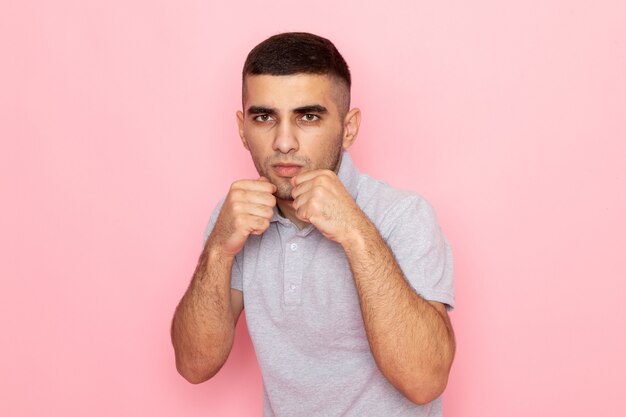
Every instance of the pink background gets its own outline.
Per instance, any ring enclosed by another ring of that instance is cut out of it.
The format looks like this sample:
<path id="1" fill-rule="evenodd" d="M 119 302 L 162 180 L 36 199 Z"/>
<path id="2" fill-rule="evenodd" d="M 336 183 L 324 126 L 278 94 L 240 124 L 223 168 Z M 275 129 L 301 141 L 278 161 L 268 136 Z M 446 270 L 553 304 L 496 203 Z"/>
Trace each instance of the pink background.
<path id="1" fill-rule="evenodd" d="M 576 0 L 440 2 L 381 2 L 349 1 L 217 3 L 202 1 L 54 1 L 4 0 L 0 17 L 0 187 L 2 200 L 0 222 L 0 416 L 258 416 L 261 408 L 260 378 L 243 320 L 228 364 L 216 378 L 199 386 L 188 385 L 175 371 L 169 335 L 170 317 L 194 270 L 209 212 L 233 180 L 254 175 L 252 165 L 238 138 L 234 113 L 240 106 L 240 68 L 249 49 L 270 34 L 293 30 L 313 31 L 332 39 L 350 63 L 354 76 L 353 104 L 363 110 L 362 130 L 352 154 L 361 169 L 396 186 L 420 191 L 435 207 L 456 254 L 457 308 L 452 314 L 458 340 L 458 352 L 444 404 L 446 417 L 626 416 L 626 315 L 621 305 L 626 294 L 626 4 L 623 0 L 593 2 Z"/>

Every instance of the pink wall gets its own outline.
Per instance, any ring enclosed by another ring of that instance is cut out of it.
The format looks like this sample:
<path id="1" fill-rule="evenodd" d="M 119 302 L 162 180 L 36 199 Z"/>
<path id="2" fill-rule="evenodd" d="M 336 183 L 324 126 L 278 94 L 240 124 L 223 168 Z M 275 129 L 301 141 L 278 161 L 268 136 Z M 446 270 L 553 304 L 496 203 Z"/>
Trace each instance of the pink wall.
<path id="1" fill-rule="evenodd" d="M 0 195 L 2 199 L 0 222 L 0 416 L 254 416 L 260 414 L 260 379 L 245 327 L 239 326 L 236 347 L 223 373 L 204 385 L 190 386 L 175 371 L 169 337 L 169 320 L 194 268 L 209 212 L 232 181 L 255 172 L 237 137 L 234 113 L 239 107 L 240 69 L 248 49 L 270 34 L 292 30 L 312 31 L 332 38 L 350 63 L 354 78 L 354 104 L 363 109 L 364 123 L 352 155 L 362 169 L 395 185 L 420 191 L 433 203 L 456 254 L 457 308 L 452 315 L 458 338 L 458 354 L 444 404 L 447 417 L 625 416 L 626 316 L 620 306 L 626 292 L 626 175 L 626 2 L 616 1 L 414 2 L 321 1 L 305 3 L 279 1 L 231 5 L 226 2 L 141 0 L 32 2 L 4 1 L 0 18 Z"/>

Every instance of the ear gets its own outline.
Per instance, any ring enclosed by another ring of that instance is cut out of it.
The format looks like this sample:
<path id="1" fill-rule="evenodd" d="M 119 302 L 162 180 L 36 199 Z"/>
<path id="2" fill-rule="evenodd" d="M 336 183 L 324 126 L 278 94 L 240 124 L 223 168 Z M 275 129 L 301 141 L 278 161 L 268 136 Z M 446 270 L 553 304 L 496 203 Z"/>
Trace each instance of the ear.
<path id="1" fill-rule="evenodd" d="M 249 147 L 246 139 L 244 133 L 244 116 L 243 112 L 237 110 L 236 114 L 239 132 L 240 137 L 242 141 L 242 143 L 245 149 L 249 150 Z"/>
<path id="2" fill-rule="evenodd" d="M 343 149 L 346 150 L 352 145 L 356 138 L 359 130 L 361 119 L 361 111 L 357 108 L 352 108 L 346 115 L 344 119 L 344 129 L 342 145 Z"/>

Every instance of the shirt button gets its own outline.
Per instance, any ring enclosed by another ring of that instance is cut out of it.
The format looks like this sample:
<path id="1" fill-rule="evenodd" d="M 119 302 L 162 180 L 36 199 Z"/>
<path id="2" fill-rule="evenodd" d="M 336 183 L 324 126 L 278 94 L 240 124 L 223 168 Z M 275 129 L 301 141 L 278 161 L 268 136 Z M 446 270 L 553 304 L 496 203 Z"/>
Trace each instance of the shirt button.
<path id="1" fill-rule="evenodd" d="M 295 290 L 296 289 L 296 285 L 294 284 L 293 284 L 290 286 L 291 290 Z"/>
<path id="2" fill-rule="evenodd" d="M 293 243 L 290 245 L 290 249 L 293 251 L 296 251 L 298 247 L 299 246 L 295 243 Z"/>

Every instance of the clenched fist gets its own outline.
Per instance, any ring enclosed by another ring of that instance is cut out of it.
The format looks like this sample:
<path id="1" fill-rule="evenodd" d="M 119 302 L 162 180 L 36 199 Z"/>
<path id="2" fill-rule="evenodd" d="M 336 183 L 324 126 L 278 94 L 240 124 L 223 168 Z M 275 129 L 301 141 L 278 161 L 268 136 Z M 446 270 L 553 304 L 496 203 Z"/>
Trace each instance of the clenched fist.
<path id="1" fill-rule="evenodd" d="M 299 175 L 290 179 L 293 186 L 292 195 L 294 208 L 297 217 L 301 220 L 311 223 L 327 238 L 342 244 L 351 237 L 354 231 L 360 228 L 363 224 L 369 221 L 334 172 L 329 170 L 314 170 Z"/>
<path id="2" fill-rule="evenodd" d="M 261 235 L 269 226 L 276 200 L 273 194 L 277 189 L 266 177 L 261 177 L 257 180 L 241 180 L 234 182 L 231 186 L 213 230 L 209 238 L 209 244 L 226 256 L 235 256 L 243 247 L 250 234 Z"/>

